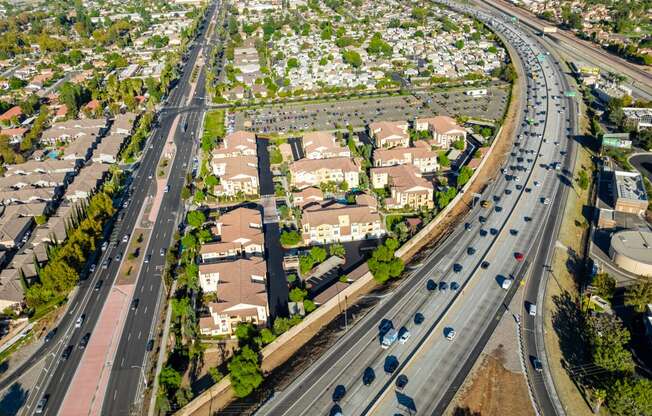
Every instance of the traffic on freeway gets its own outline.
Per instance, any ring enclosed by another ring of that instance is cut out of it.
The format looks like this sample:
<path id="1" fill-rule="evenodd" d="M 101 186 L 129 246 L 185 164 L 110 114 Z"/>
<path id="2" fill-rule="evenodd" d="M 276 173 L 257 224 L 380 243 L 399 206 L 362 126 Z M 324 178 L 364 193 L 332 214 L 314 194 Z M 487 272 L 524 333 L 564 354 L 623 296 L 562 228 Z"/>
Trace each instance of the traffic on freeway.
<path id="1" fill-rule="evenodd" d="M 516 50 L 527 76 L 521 82 L 527 93 L 520 104 L 519 125 L 512 150 L 499 175 L 484 191 L 479 202 L 447 240 L 431 254 L 421 267 L 407 276 L 392 296 L 384 299 L 330 349 L 285 390 L 276 393 L 258 413 L 264 415 L 337 414 L 415 414 L 440 414 L 461 383 L 458 376 L 474 362 L 473 354 L 494 317 L 502 314 L 527 270 L 540 243 L 550 243 L 539 238 L 558 207 L 559 189 L 569 183 L 568 164 L 573 154 L 573 143 L 568 138 L 572 132 L 576 115 L 573 103 L 565 94 L 568 87 L 557 64 L 536 39 L 513 27 L 502 19 L 464 8 L 492 27 Z M 532 305 L 537 299 L 527 299 Z"/>
<path id="2" fill-rule="evenodd" d="M 105 395 L 101 394 L 95 398 L 106 397 L 102 413 L 114 415 L 127 415 L 142 407 L 141 398 L 146 381 L 144 376 L 156 323 L 163 291 L 161 275 L 165 260 L 165 252 L 184 213 L 183 206 L 179 204 L 181 192 L 197 140 L 205 105 L 203 101 L 205 72 L 201 71 L 196 82 L 196 88 L 191 86 L 191 73 L 204 46 L 213 45 L 214 35 L 206 33 L 207 24 L 203 24 L 182 69 L 181 76 L 165 102 L 163 110 L 167 107 L 174 110 L 163 112 L 156 127 L 145 145 L 142 158 L 128 180 L 126 194 L 118 203 L 119 208 L 109 240 L 98 249 L 97 257 L 88 264 L 89 273 L 87 279 L 81 283 L 65 317 L 40 351 L 21 368 L 22 372 L 44 359 L 45 365 L 22 411 L 26 414 L 57 414 L 66 400 L 76 400 L 75 392 L 69 391 L 88 343 L 92 341 L 93 333 L 108 296 L 111 292 L 131 237 L 139 223 L 143 207 L 156 185 L 156 170 L 174 120 L 183 112 L 186 122 L 175 131 L 176 156 L 156 220 L 151 231 L 152 237 L 146 251 L 147 255 L 136 284 L 133 298 L 128 300 L 128 313 L 115 358 L 107 357 L 111 373 Z M 210 20 L 220 7 L 216 2 L 207 8 L 205 21 Z"/>

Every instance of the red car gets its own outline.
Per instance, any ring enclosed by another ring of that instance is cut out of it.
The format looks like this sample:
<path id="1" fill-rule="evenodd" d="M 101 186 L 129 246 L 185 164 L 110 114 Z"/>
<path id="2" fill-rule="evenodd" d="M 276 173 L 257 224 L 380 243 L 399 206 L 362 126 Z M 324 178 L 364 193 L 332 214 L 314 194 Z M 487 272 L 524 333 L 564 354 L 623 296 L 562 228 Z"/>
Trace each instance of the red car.
<path id="1" fill-rule="evenodd" d="M 518 252 L 517 251 L 514 255 L 515 259 L 519 262 L 522 262 L 524 259 L 524 255 L 522 253 Z"/>

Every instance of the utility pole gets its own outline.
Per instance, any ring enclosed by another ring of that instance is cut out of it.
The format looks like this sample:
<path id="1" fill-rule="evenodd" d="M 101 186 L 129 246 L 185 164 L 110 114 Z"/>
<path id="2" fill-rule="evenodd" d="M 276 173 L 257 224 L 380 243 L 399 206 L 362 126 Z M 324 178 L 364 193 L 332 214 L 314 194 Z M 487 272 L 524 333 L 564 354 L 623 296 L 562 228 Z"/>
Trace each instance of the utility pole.
<path id="1" fill-rule="evenodd" d="M 344 312 L 345 328 L 345 332 L 349 331 L 348 330 L 348 326 L 347 311 L 348 306 L 347 303 L 347 296 L 345 296 L 345 307 Z"/>

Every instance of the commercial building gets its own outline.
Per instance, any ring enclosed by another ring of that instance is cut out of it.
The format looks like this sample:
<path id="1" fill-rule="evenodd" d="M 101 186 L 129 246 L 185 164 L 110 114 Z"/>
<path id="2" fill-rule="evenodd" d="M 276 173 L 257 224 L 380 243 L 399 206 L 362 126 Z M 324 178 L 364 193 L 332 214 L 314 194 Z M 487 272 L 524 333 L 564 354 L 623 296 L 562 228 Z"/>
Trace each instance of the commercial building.
<path id="1" fill-rule="evenodd" d="M 648 204 L 648 199 L 642 177 L 639 173 L 614 170 L 613 176 L 614 210 L 634 214 L 642 214 L 647 210 Z"/>
<path id="2" fill-rule="evenodd" d="M 610 257 L 614 263 L 624 270 L 637 275 L 652 277 L 652 233 L 646 230 L 626 230 L 615 233 L 612 237 L 609 252 Z"/>

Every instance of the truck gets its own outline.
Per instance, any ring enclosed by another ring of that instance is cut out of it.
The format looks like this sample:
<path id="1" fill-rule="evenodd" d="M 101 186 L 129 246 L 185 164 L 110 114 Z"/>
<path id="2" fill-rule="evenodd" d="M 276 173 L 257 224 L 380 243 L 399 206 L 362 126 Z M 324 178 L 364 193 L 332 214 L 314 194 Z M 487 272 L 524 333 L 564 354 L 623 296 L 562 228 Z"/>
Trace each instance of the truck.
<path id="1" fill-rule="evenodd" d="M 392 327 L 383 337 L 381 346 L 384 350 L 385 349 L 389 348 L 393 343 L 397 341 L 398 337 L 398 331 Z"/>

